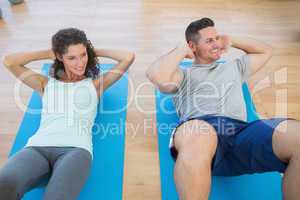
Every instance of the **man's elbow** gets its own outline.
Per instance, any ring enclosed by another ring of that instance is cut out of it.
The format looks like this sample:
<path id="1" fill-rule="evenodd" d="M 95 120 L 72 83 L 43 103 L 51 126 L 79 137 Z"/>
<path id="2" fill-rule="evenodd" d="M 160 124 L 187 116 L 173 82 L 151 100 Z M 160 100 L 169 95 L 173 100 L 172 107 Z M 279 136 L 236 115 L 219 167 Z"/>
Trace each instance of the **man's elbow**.
<path id="1" fill-rule="evenodd" d="M 153 83 L 155 80 L 155 74 L 151 68 L 150 66 L 146 71 L 145 74 L 148 80 L 149 80 Z"/>
<path id="2" fill-rule="evenodd" d="M 155 70 L 153 70 L 150 66 L 145 73 L 147 78 L 154 84 L 157 85 L 161 83 L 162 82 L 167 82 L 166 77 L 162 76 L 161 77 L 161 73 Z"/>
<path id="3" fill-rule="evenodd" d="M 150 68 L 148 68 L 145 72 L 146 77 L 149 79 L 149 77 L 151 74 Z"/>

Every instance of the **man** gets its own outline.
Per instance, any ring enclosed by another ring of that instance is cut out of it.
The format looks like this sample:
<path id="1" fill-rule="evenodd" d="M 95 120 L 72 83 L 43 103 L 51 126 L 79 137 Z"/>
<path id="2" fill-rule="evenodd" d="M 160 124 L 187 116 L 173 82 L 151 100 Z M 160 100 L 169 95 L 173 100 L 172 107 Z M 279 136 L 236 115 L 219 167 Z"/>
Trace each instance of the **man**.
<path id="1" fill-rule="evenodd" d="M 176 161 L 174 172 L 174 178 L 180 199 L 187 200 L 201 200 L 208 199 L 211 183 L 211 175 L 231 176 L 272 171 L 278 171 L 284 173 L 283 184 L 284 199 L 293 200 L 298 199 L 300 195 L 299 187 L 300 183 L 300 136 L 298 132 L 300 125 L 299 121 L 280 118 L 264 119 L 249 123 L 246 122 L 246 110 L 242 90 L 242 84 L 246 80 L 269 60 L 272 54 L 272 48 L 264 43 L 249 39 L 242 39 L 219 36 L 212 20 L 207 17 L 190 23 L 185 32 L 187 44 L 176 48 L 156 61 L 147 71 L 147 76 L 161 92 L 173 94 L 173 101 L 180 119 L 180 123 L 174 131 L 170 142 L 172 155 Z M 231 46 L 243 50 L 246 54 L 232 61 L 221 63 L 217 61 L 223 52 Z M 183 58 L 195 58 L 191 68 L 183 69 L 177 67 Z"/>

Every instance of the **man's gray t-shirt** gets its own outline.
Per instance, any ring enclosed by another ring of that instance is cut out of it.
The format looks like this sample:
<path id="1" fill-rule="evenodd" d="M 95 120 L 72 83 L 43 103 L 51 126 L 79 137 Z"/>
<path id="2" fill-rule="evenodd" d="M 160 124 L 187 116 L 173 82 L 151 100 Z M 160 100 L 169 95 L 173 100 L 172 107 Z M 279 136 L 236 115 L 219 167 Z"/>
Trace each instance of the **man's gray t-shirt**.
<path id="1" fill-rule="evenodd" d="M 183 73 L 183 79 L 177 91 L 172 98 L 177 112 L 181 121 L 205 115 L 211 115 L 224 116 L 245 121 L 247 117 L 242 88 L 242 84 L 248 79 L 250 71 L 249 60 L 249 55 L 243 55 L 243 56 L 232 61 L 228 61 L 224 63 L 220 63 L 216 62 L 212 64 L 193 64 L 190 68 L 182 69 Z"/>

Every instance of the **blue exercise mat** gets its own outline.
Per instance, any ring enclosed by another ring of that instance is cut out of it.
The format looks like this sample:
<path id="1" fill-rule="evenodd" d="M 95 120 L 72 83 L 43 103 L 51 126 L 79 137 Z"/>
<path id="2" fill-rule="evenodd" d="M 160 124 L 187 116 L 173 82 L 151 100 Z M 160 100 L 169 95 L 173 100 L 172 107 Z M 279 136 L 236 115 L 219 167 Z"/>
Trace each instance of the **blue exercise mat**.
<path id="1" fill-rule="evenodd" d="M 89 178 L 79 196 L 78 200 L 97 200 L 101 199 L 110 200 L 122 200 L 123 172 L 124 155 L 125 135 L 126 109 L 128 90 L 128 78 L 126 73 L 121 79 L 108 89 L 105 92 L 101 98 L 98 105 L 98 113 L 95 120 L 95 126 L 93 126 L 93 151 L 94 153 L 92 167 Z M 28 107 L 18 131 L 15 141 L 10 153 L 10 156 L 24 147 L 29 137 L 35 133 L 39 126 L 40 122 L 40 110 L 42 106 L 41 99 L 38 93 L 34 91 L 30 100 Z M 44 192 L 44 187 L 38 187 L 29 192 L 26 193 L 22 200 L 41 200 Z M 105 71 L 112 67 L 114 64 L 101 64 L 101 70 Z M 51 65 L 46 63 L 43 67 L 43 74 L 48 74 Z M 28 109 L 32 109 L 37 111 L 37 114 L 30 113 Z"/>
<path id="2" fill-rule="evenodd" d="M 210 196 L 210 200 L 264 200 L 268 199 L 277 200 L 282 200 L 281 185 L 281 175 L 276 172 L 268 172 L 268 173 L 227 177 L 213 176 Z M 173 129 L 179 120 L 173 104 L 171 95 L 160 93 L 157 89 L 156 94 L 157 128 L 159 151 L 160 169 L 162 200 L 176 200 L 178 197 L 175 186 L 173 175 L 174 162 L 170 154 L 169 147 L 169 140 Z M 247 110 L 247 121 L 253 121 L 259 119 L 247 85 L 244 82 L 243 87 L 243 92 Z M 184 68 L 190 66 L 192 62 L 182 62 L 180 66 Z M 222 63 L 226 61 L 218 61 Z"/>

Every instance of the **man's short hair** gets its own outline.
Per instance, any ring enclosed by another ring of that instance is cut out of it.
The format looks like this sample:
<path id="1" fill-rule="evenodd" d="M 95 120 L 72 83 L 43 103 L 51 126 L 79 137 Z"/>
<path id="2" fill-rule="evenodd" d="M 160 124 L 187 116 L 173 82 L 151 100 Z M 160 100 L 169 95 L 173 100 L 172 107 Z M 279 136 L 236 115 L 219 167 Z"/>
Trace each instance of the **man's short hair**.
<path id="1" fill-rule="evenodd" d="M 196 42 L 200 39 L 200 35 L 198 33 L 199 30 L 209 27 L 214 27 L 214 23 L 212 19 L 208 18 L 201 18 L 201 19 L 191 22 L 186 29 L 185 34 L 186 40 L 187 42 L 191 41 Z"/>

